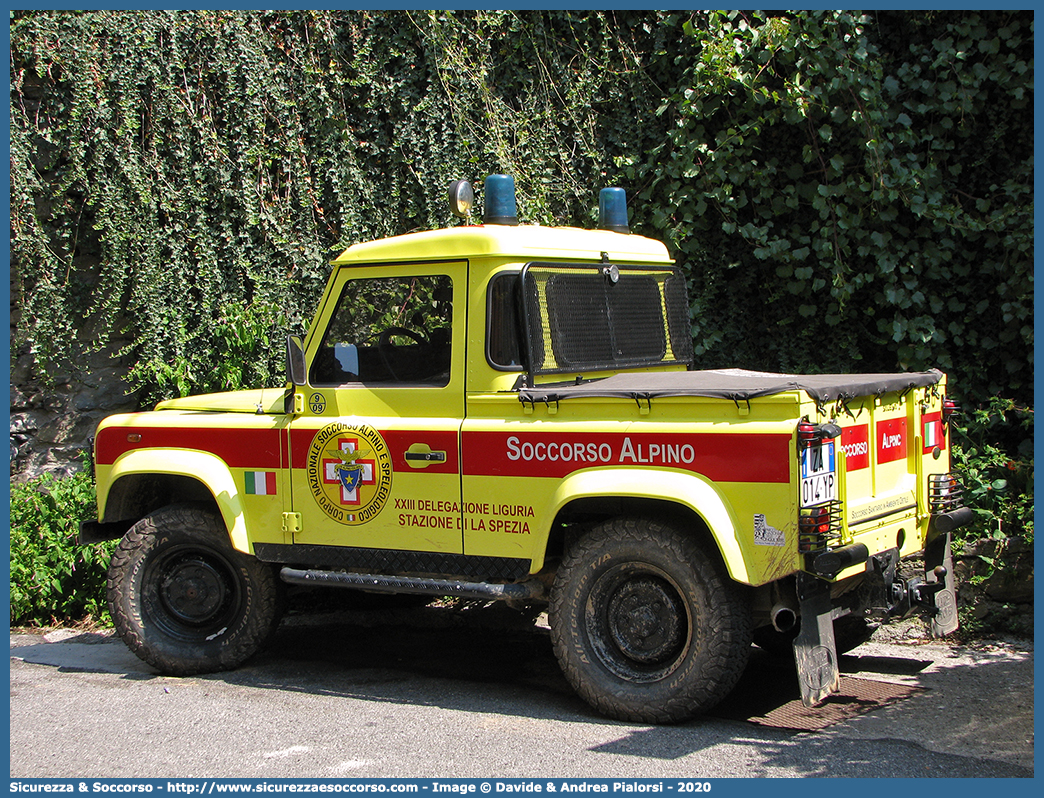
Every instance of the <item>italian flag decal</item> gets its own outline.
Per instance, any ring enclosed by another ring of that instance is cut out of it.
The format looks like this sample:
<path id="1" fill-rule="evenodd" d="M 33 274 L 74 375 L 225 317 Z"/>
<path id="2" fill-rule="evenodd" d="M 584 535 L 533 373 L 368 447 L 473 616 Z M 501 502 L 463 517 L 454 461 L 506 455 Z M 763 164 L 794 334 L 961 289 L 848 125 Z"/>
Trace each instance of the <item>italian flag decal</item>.
<path id="1" fill-rule="evenodd" d="M 927 447 L 934 447 L 938 442 L 938 429 L 939 421 L 925 421 L 924 428 L 924 445 Z"/>
<path id="2" fill-rule="evenodd" d="M 245 473 L 245 490 L 247 494 L 258 495 L 274 495 L 276 492 L 276 472 L 250 471 Z"/>

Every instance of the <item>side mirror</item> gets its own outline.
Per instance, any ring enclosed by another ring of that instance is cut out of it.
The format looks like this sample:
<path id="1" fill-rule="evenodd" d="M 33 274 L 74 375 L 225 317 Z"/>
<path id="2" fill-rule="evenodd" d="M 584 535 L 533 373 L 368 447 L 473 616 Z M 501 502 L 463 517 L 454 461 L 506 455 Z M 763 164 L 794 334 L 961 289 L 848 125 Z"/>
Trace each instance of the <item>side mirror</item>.
<path id="1" fill-rule="evenodd" d="M 289 381 L 295 386 L 301 386 L 307 382 L 305 356 L 302 340 L 299 336 L 289 335 L 287 338 L 287 373 Z"/>

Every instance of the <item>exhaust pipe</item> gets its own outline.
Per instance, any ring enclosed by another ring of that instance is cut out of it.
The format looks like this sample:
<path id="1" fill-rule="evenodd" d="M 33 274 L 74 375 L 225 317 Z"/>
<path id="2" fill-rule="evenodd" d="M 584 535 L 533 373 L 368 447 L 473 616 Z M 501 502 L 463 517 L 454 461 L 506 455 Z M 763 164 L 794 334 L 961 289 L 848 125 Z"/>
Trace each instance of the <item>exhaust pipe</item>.
<path id="1" fill-rule="evenodd" d="M 797 626 L 798 614 L 794 609 L 788 606 L 781 604 L 777 604 L 771 609 L 772 626 L 777 632 L 784 633 L 792 631 Z"/>

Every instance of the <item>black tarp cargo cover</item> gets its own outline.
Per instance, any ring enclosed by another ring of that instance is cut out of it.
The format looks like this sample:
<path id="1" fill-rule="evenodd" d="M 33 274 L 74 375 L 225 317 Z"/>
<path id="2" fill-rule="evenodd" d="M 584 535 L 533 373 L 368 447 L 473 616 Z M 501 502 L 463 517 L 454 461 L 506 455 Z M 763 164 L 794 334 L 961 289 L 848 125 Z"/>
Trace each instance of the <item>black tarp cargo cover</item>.
<path id="1" fill-rule="evenodd" d="M 924 372 L 887 374 L 839 374 L 795 375 L 758 372 L 739 369 L 622 373 L 606 378 L 578 384 L 546 385 L 520 389 L 520 401 L 528 403 L 541 403 L 588 397 L 608 397 L 640 399 L 674 396 L 694 396 L 726 399 L 738 402 L 795 390 L 803 390 L 818 403 L 850 400 L 862 396 L 876 396 L 891 392 L 902 392 L 939 383 L 944 375 L 936 369 Z"/>

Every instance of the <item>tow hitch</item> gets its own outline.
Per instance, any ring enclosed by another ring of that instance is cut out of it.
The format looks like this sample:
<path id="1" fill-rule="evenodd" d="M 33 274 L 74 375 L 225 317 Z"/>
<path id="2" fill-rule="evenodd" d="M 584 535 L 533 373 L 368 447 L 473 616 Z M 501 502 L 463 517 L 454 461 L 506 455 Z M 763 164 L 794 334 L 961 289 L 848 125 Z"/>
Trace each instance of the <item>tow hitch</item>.
<path id="1" fill-rule="evenodd" d="M 958 625 L 950 536 L 946 531 L 927 544 L 924 551 L 924 573 L 904 577 L 899 572 L 900 550 L 891 549 L 870 557 L 866 562 L 865 607 L 868 619 L 882 623 L 918 612 L 928 615 L 931 636 L 940 637 L 955 631 Z M 793 645 L 803 705 L 810 707 L 819 704 L 840 687 L 840 676 L 833 627 L 834 620 L 850 613 L 853 608 L 834 605 L 831 596 L 831 583 L 804 571 L 798 575 L 797 585 L 801 619 L 800 630 Z"/>
<path id="2" fill-rule="evenodd" d="M 871 557 L 868 563 L 867 575 L 871 582 L 872 593 L 875 597 L 870 607 L 871 615 L 883 622 L 893 619 L 904 618 L 915 612 L 922 612 L 929 616 L 932 637 L 942 637 L 957 629 L 956 599 L 950 538 L 948 532 L 926 545 L 924 552 L 925 564 L 923 573 L 905 577 L 898 573 L 899 550 L 892 549 Z"/>

